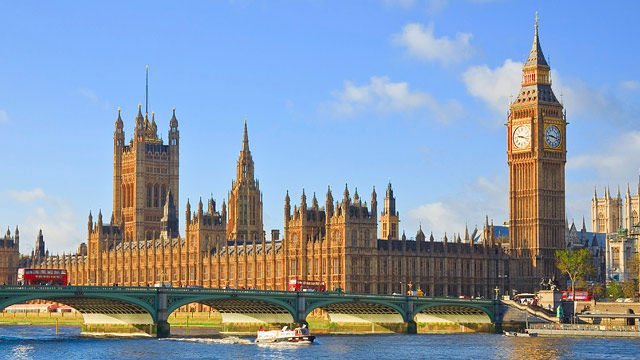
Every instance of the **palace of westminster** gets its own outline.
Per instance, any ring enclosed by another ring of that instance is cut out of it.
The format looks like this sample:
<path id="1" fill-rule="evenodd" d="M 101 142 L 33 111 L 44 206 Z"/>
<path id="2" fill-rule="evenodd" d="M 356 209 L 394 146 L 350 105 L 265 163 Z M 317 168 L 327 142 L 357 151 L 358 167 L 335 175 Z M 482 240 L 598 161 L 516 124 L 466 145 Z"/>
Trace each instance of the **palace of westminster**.
<path id="1" fill-rule="evenodd" d="M 109 219 L 88 213 L 87 240 L 73 254 L 51 255 L 46 251 L 41 231 L 34 251 L 28 256 L 19 256 L 19 229 L 0 238 L 0 282 L 15 283 L 16 267 L 66 268 L 74 285 L 148 286 L 160 282 L 181 286 L 225 287 L 285 290 L 290 279 L 323 280 L 329 290 L 339 288 L 347 292 L 384 293 L 401 292 L 410 287 L 421 289 L 429 296 L 493 296 L 494 289 L 532 291 L 543 277 L 557 276 L 554 251 L 565 248 L 565 197 L 566 121 L 563 108 L 551 89 L 550 68 L 541 50 L 536 22 L 532 48 L 523 67 L 521 89 L 511 105 L 507 123 L 506 147 L 509 170 L 509 233 L 507 237 L 497 236 L 493 225 L 486 221 L 483 229 L 436 240 L 418 228 L 414 241 L 399 233 L 399 216 L 392 186 L 388 183 L 380 210 L 375 188 L 365 197 L 344 187 L 341 197 L 328 188 L 323 203 L 314 195 L 310 200 L 303 191 L 298 203 L 285 194 L 283 234 L 273 229 L 268 237 L 263 228 L 263 203 L 250 148 L 246 121 L 234 180 L 226 202 L 219 206 L 213 198 L 193 205 L 186 201 L 184 236 L 179 232 L 179 157 L 180 139 L 175 109 L 170 120 L 167 144 L 159 137 L 153 112 L 150 118 L 139 107 L 131 141 L 126 143 L 123 121 L 118 110 L 114 133 L 113 210 Z"/>

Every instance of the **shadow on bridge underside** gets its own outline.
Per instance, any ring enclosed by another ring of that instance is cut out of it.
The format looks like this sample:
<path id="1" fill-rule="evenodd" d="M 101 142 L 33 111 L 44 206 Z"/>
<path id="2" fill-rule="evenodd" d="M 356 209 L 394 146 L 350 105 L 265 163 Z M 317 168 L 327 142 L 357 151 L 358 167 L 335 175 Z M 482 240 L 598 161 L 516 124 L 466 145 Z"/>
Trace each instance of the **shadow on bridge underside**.
<path id="1" fill-rule="evenodd" d="M 345 302 L 330 304 L 319 307 L 317 307 L 327 312 L 331 322 L 340 323 L 404 323 L 403 315 L 391 307 L 380 304 L 359 302 Z"/>
<path id="2" fill-rule="evenodd" d="M 290 311 L 283 306 L 268 302 L 252 299 L 229 298 L 223 299 L 203 300 L 197 302 L 210 307 L 221 313 L 223 323 L 293 323 L 294 319 Z"/>
<path id="3" fill-rule="evenodd" d="M 421 323 L 452 323 L 467 324 L 471 323 L 478 324 L 491 324 L 492 322 L 490 316 L 481 309 L 472 307 L 451 305 L 440 305 L 426 308 L 416 313 L 414 317 L 415 321 Z"/>
<path id="4" fill-rule="evenodd" d="M 44 295 L 40 296 L 18 297 L 7 300 L 0 302 L 0 307 L 3 309 L 8 306 L 27 302 L 41 300 L 68 306 L 79 312 L 82 315 L 84 324 L 109 324 L 128 325 L 132 324 L 149 325 L 154 324 L 154 319 L 149 310 L 141 305 L 124 300 L 108 298 L 96 297 L 59 296 L 53 295 L 51 296 Z"/>

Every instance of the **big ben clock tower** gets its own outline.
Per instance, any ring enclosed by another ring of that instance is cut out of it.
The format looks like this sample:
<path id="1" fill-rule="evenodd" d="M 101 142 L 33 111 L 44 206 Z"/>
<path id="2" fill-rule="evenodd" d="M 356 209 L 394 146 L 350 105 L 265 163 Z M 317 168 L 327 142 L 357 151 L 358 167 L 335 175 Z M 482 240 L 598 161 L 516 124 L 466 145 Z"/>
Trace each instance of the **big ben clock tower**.
<path id="1" fill-rule="evenodd" d="M 564 248 L 566 136 L 566 117 L 562 106 L 551 89 L 550 68 L 543 54 L 538 36 L 538 24 L 536 16 L 533 44 L 527 60 L 523 67 L 521 88 L 516 99 L 511 103 L 507 126 L 507 147 L 509 171 L 509 201 L 510 223 L 509 235 L 511 256 L 510 269 L 510 288 L 523 292 L 535 291 L 542 277 L 548 278 L 557 274 L 555 263 L 555 251 Z"/>

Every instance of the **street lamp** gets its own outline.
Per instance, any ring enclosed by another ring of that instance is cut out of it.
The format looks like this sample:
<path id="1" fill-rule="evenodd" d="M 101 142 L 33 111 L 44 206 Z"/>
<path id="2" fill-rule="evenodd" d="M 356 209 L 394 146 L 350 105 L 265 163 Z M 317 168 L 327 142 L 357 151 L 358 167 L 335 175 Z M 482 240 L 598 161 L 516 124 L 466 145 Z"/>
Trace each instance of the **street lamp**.
<path id="1" fill-rule="evenodd" d="M 412 293 L 412 287 L 413 285 L 411 279 L 408 283 L 408 290 L 407 295 L 411 295 Z"/>
<path id="2" fill-rule="evenodd" d="M 498 286 L 496 286 L 494 290 L 495 294 L 495 300 L 499 300 L 499 294 L 500 290 Z"/>

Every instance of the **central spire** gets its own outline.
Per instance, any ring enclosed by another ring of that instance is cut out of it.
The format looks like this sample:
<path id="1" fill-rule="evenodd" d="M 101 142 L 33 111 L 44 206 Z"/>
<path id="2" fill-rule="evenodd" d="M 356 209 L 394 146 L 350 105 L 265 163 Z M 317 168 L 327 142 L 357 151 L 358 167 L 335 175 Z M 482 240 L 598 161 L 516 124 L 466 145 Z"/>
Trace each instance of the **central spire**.
<path id="1" fill-rule="evenodd" d="M 243 179 L 253 180 L 253 168 L 254 166 L 249 146 L 246 115 L 244 121 L 243 140 L 242 147 L 238 161 L 237 170 L 237 180 L 240 181 Z"/>
<path id="2" fill-rule="evenodd" d="M 244 127 L 243 138 L 242 151 L 249 151 L 249 142 L 248 138 L 247 123 L 246 116 L 245 114 L 244 121 Z"/>

